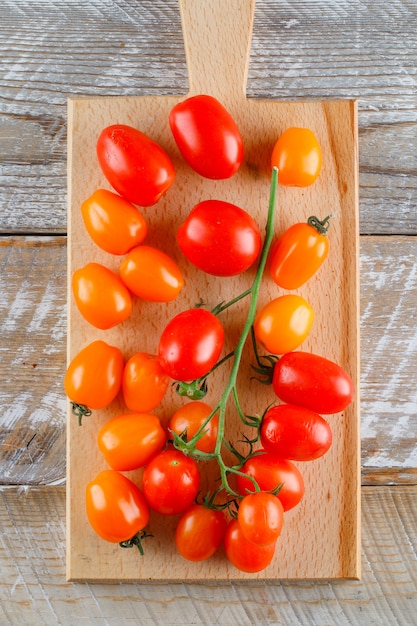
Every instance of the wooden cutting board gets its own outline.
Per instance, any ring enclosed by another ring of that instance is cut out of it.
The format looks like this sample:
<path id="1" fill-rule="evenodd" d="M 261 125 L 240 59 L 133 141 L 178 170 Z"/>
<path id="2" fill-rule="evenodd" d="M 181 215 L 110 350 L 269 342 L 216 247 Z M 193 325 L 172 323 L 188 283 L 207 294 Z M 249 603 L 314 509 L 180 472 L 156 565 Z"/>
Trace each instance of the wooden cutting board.
<path id="1" fill-rule="evenodd" d="M 358 183 L 357 107 L 354 101 L 290 102 L 247 100 L 245 91 L 255 0 L 179 0 L 189 75 L 189 95 L 208 93 L 218 98 L 233 115 L 243 135 L 246 162 L 230 181 L 209 181 L 198 176 L 183 162 L 169 130 L 168 115 L 174 104 L 186 97 L 115 97 L 91 99 L 79 98 L 69 100 L 68 189 L 68 361 L 88 342 L 100 338 L 120 347 L 126 359 L 138 351 L 156 352 L 160 332 L 172 316 L 203 299 L 210 306 L 239 294 L 249 286 L 253 278 L 252 270 L 237 278 L 212 278 L 191 267 L 181 254 L 174 239 L 177 228 L 194 205 L 204 199 L 222 199 L 234 203 L 249 211 L 264 231 L 269 195 L 271 150 L 278 136 L 289 126 L 307 126 L 317 135 L 324 155 L 321 176 L 311 188 L 279 188 L 276 227 L 277 234 L 296 221 L 304 221 L 311 215 L 333 215 L 329 237 L 331 254 L 317 275 L 297 291 L 310 302 L 316 312 L 312 332 L 301 348 L 334 359 L 348 371 L 359 390 Z M 143 558 L 134 550 L 124 550 L 97 537 L 87 523 L 84 500 L 86 483 L 106 466 L 97 449 L 96 438 L 100 426 L 113 415 L 126 411 L 119 397 L 107 410 L 97 411 L 80 426 L 68 410 L 67 509 L 67 575 L 69 580 L 168 580 L 172 581 L 207 580 L 358 578 L 360 574 L 360 470 L 359 395 L 345 413 L 328 417 L 335 437 L 332 448 L 321 460 L 298 464 L 306 482 L 306 494 L 301 504 L 287 513 L 273 564 L 258 574 L 243 574 L 228 564 L 222 551 L 204 564 L 193 564 L 177 555 L 173 540 L 176 519 L 152 515 L 148 530 L 155 536 L 146 540 Z M 96 139 L 103 128 L 114 123 L 126 123 L 138 128 L 160 143 L 171 156 L 177 171 L 175 184 L 157 205 L 143 210 L 150 231 L 146 242 L 163 250 L 177 260 L 187 284 L 177 300 L 168 304 L 150 304 L 135 299 L 132 319 L 108 331 L 98 331 L 85 322 L 74 305 L 69 280 L 74 270 L 94 259 L 117 271 L 121 259 L 102 252 L 89 239 L 80 216 L 80 205 L 97 187 L 109 188 L 97 164 L 95 152 Z M 249 379 L 252 356 L 248 347 L 239 381 L 241 403 L 247 414 L 260 414 L 274 399 L 271 389 Z M 225 352 L 234 347 L 245 317 L 247 302 L 243 301 L 222 315 L 227 337 Z M 171 391 L 156 412 L 165 425 L 182 400 Z M 218 372 L 205 401 L 215 403 L 227 377 L 227 367 Z M 284 293 L 265 275 L 259 304 Z M 231 409 L 228 419 L 227 436 L 234 440 L 241 438 L 241 424 Z M 140 482 L 140 472 L 131 472 L 129 476 Z"/>

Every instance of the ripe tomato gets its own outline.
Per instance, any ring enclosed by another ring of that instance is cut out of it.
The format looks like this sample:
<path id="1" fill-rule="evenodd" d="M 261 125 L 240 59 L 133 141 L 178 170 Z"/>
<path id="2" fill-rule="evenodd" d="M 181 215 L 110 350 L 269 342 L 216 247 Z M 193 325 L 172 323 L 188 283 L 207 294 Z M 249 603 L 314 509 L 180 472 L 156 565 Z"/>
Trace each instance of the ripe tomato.
<path id="1" fill-rule="evenodd" d="M 255 221 L 247 212 L 233 204 L 219 200 L 206 200 L 196 205 L 178 231 L 177 237 L 179 246 L 186 258 L 197 267 L 209 274 L 220 276 L 231 276 L 239 274 L 248 269 L 255 261 L 259 254 L 261 247 L 261 234 Z"/>
<path id="2" fill-rule="evenodd" d="M 296 186 L 305 187 L 314 183 L 320 173 L 322 164 L 322 155 L 320 146 L 313 132 L 307 128 L 290 127 L 278 139 L 273 149 L 271 159 L 271 167 L 278 167 L 279 177 L 279 184 L 287 186 Z"/>
<path id="3" fill-rule="evenodd" d="M 129 479 L 115 470 L 103 470 L 86 487 L 86 507 L 88 519 L 95 532 L 106 541 L 118 543 L 131 539 L 149 523 L 149 508 L 139 488 Z"/>
<path id="4" fill-rule="evenodd" d="M 132 298 L 127 288 L 118 276 L 108 268 L 98 263 L 92 262 L 75 271 L 72 278 L 72 288 L 76 304 L 82 316 L 93 326 L 102 330 L 106 330 L 128 319 L 132 311 Z"/>
<path id="5" fill-rule="evenodd" d="M 98 137 L 96 149 L 99 164 L 107 180 L 116 191 L 129 202 L 145 207 L 154 205 L 169 188 L 175 180 L 175 171 L 170 158 L 159 144 L 142 132 L 130 126 L 121 124 L 115 124 L 104 129 Z"/>
<path id="6" fill-rule="evenodd" d="M 253 494 L 249 494 L 242 499 L 239 506 L 237 519 L 242 532 L 247 540 L 258 545 L 263 546 L 270 544 L 277 540 L 282 531 L 284 520 L 284 510 L 280 500 L 270 493 L 260 491 Z"/>
<path id="7" fill-rule="evenodd" d="M 264 415 L 260 429 L 260 438 L 263 448 L 277 457 L 298 461 L 308 461 L 316 459 L 324 455 L 330 448 L 332 441 L 332 432 L 330 426 L 322 416 L 310 410 L 300 406 L 283 404 L 270 408 Z"/>
<path id="8" fill-rule="evenodd" d="M 191 440 L 208 417 L 212 412 L 212 407 L 205 403 L 200 401 L 193 401 L 185 404 L 178 409 L 171 418 L 169 424 L 169 429 L 179 435 L 186 433 L 187 437 L 187 442 Z M 214 451 L 217 439 L 219 417 L 217 412 L 210 420 L 204 429 L 204 434 L 198 441 L 196 445 L 196 449 L 210 453 Z"/>
<path id="9" fill-rule="evenodd" d="M 304 481 L 301 473 L 295 464 L 289 460 L 280 458 L 270 454 L 263 450 L 259 450 L 259 454 L 249 458 L 244 464 L 241 469 L 242 472 L 251 476 L 256 480 L 260 489 L 264 491 L 270 491 L 282 484 L 282 487 L 276 497 L 279 499 L 285 511 L 289 510 L 297 505 L 301 500 L 304 495 L 305 491 Z M 237 478 L 237 490 L 242 495 L 246 495 L 251 492 L 255 491 L 254 485 L 249 479 L 239 476 Z"/>
<path id="10" fill-rule="evenodd" d="M 243 158 L 243 143 L 238 127 L 230 114 L 218 100 L 208 95 L 198 95 L 186 99 L 173 107 L 169 117 L 169 122 L 174 138 L 183 157 L 190 166 L 199 174 L 210 179 L 227 179 L 234 175 L 241 165 Z"/>
<path id="11" fill-rule="evenodd" d="M 304 298 L 295 294 L 288 294 L 279 297 L 269 302 L 257 313 L 254 324 L 254 331 L 256 339 L 262 343 L 267 351 L 273 354 L 284 354 L 295 349 L 301 345 L 309 333 L 314 320 L 314 311 Z"/>
<path id="12" fill-rule="evenodd" d="M 241 571 L 249 573 L 255 573 L 265 569 L 271 563 L 275 553 L 276 545 L 276 541 L 264 546 L 248 541 L 244 535 L 237 519 L 232 519 L 229 523 L 225 535 L 224 542 L 226 554 L 228 559 L 235 567 Z"/>
<path id="13" fill-rule="evenodd" d="M 200 478 L 198 466 L 195 460 L 174 449 L 169 448 L 155 455 L 146 466 L 143 473 L 143 492 L 150 507 L 155 511 L 164 515 L 174 515 L 184 512 L 194 501 L 198 493 L 200 485 Z"/>
<path id="14" fill-rule="evenodd" d="M 353 400 L 354 388 L 351 378 L 339 365 L 323 357 L 313 354 L 299 351 L 286 354 L 279 359 L 274 368 L 272 384 L 275 394 L 284 402 L 297 404 L 322 414 L 337 413 L 344 410 Z"/>
<path id="15" fill-rule="evenodd" d="M 277 285 L 285 289 L 296 289 L 306 283 L 320 267 L 328 255 L 329 243 L 326 235 L 328 228 L 327 218 L 321 222 L 314 217 L 310 217 L 307 223 L 297 223 L 287 229 L 273 246 L 270 257 L 270 270 L 272 278 Z"/>
<path id="16" fill-rule="evenodd" d="M 182 557 L 188 560 L 196 562 L 205 560 L 211 557 L 219 548 L 223 541 L 227 525 L 225 514 L 220 510 L 214 510 L 199 504 L 193 504 L 183 513 L 176 528 L 175 539 L 176 546 L 178 551 Z"/>
<path id="17" fill-rule="evenodd" d="M 158 353 L 162 368 L 172 379 L 180 381 L 191 381 L 205 376 L 217 362 L 224 344 L 224 329 L 217 317 L 208 310 L 200 308 L 193 308 L 180 313 L 169 322 L 163 331 L 160 338 Z"/>
<path id="18" fill-rule="evenodd" d="M 85 226 L 92 240 L 102 249 L 111 254 L 118 255 L 124 255 L 133 247 L 142 243 L 147 233 L 147 225 L 145 219 L 136 207 L 123 198 L 112 192 L 104 189 L 98 189 L 81 204 L 81 211 Z"/>
<path id="19" fill-rule="evenodd" d="M 124 368 L 122 382 L 122 389 L 124 401 L 129 410 L 141 413 L 145 413 L 151 411 L 158 406 L 166 394 L 170 381 L 169 377 L 163 371 L 157 356 L 143 352 L 139 352 L 129 358 Z"/>
<path id="20" fill-rule="evenodd" d="M 149 413 L 132 413 L 115 416 L 103 425 L 98 434 L 98 446 L 107 463 L 112 469 L 120 471 L 129 471 L 141 468 L 149 462 L 162 448 L 166 441 L 166 434 L 157 416 Z"/>
<path id="21" fill-rule="evenodd" d="M 72 360 L 67 369 L 64 382 L 65 392 L 69 399 L 75 403 L 93 409 L 102 409 L 111 403 L 117 395 L 121 386 L 124 361 L 123 356 L 119 348 L 112 346 L 101 340 L 96 340 L 84 347 Z"/>
<path id="22" fill-rule="evenodd" d="M 178 266 L 167 254 L 153 247 L 141 245 L 134 248 L 127 254 L 120 267 L 120 277 L 132 293 L 141 298 L 148 301 L 159 302 L 166 302 L 174 300 L 178 295 L 183 287 L 184 283 L 182 275 Z"/>

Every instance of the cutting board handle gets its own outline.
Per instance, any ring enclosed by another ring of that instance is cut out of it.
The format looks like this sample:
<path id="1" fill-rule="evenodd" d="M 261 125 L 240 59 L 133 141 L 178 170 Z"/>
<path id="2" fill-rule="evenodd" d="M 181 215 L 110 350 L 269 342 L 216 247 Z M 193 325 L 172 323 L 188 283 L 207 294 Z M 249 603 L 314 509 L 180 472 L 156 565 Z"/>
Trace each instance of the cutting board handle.
<path id="1" fill-rule="evenodd" d="M 226 104 L 246 97 L 246 87 L 255 5 L 255 0 L 179 0 L 189 84 L 189 95 L 204 93 L 213 95 Z"/>

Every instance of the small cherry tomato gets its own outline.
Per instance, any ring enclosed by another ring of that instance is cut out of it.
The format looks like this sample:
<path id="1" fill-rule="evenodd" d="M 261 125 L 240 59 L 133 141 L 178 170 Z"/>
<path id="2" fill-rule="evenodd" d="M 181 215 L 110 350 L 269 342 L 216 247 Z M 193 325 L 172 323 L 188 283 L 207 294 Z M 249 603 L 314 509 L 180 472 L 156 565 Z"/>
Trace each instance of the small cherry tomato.
<path id="1" fill-rule="evenodd" d="M 329 449 L 332 442 L 332 431 L 327 421 L 320 415 L 310 410 L 300 406 L 283 404 L 268 409 L 263 418 L 260 429 L 260 438 L 263 448 L 277 457 L 298 461 L 309 461 L 322 457 Z"/>
<path id="2" fill-rule="evenodd" d="M 305 187 L 313 184 L 319 175 L 322 164 L 322 155 L 320 146 L 313 132 L 307 128 L 302 128 L 292 127 L 284 131 L 277 141 L 273 149 L 271 159 L 271 167 L 278 167 L 278 176 L 280 184 L 286 186 L 294 186 Z"/>
<path id="3" fill-rule="evenodd" d="M 232 276 L 240 274 L 245 271 L 254 263 L 258 256 L 261 248 L 261 235 L 255 220 L 245 211 L 236 205 L 219 200 L 205 200 L 195 206 L 179 229 L 177 235 L 179 247 L 187 259 L 197 267 L 206 273 L 218 276 Z"/>
<path id="4" fill-rule="evenodd" d="M 132 293 L 141 298 L 148 301 L 159 302 L 168 302 L 174 300 L 179 294 L 184 284 L 183 278 L 179 268 L 172 258 L 163 252 L 153 247 L 141 245 L 134 248 L 127 254 L 120 267 L 120 276 L 122 280 Z"/>
<path id="5" fill-rule="evenodd" d="M 221 353 L 224 342 L 224 329 L 217 317 L 208 310 L 200 308 L 193 308 L 176 315 L 167 325 L 160 336 L 158 354 L 162 368 L 172 379 L 180 381 L 191 381 L 205 376 L 216 363 Z"/>
<path id="6" fill-rule="evenodd" d="M 170 382 L 169 378 L 162 369 L 157 356 L 143 352 L 139 352 L 130 357 L 126 363 L 124 368 L 122 382 L 122 389 L 124 401 L 127 407 L 132 411 L 143 413 L 151 411 L 159 405 L 166 393 Z"/>
<path id="7" fill-rule="evenodd" d="M 266 569 L 273 559 L 276 547 L 276 541 L 264 546 L 248 541 L 244 535 L 237 519 L 232 519 L 229 523 L 225 535 L 224 542 L 226 554 L 229 561 L 239 570 L 248 573 L 255 573 Z"/>
<path id="8" fill-rule="evenodd" d="M 123 198 L 112 192 L 104 189 L 98 189 L 82 203 L 81 208 L 82 217 L 88 233 L 94 242 L 103 250 L 113 255 L 124 255 L 133 247 L 142 243 L 147 235 L 147 227 L 145 219 L 136 207 Z"/>
<path id="9" fill-rule="evenodd" d="M 243 144 L 240 132 L 232 116 L 218 100 L 208 95 L 198 95 L 186 99 L 173 107 L 169 117 L 169 122 L 174 138 L 181 153 L 186 162 L 198 173 L 204 177 L 211 179 L 228 179 L 238 171 L 243 159 Z"/>
<path id="10" fill-rule="evenodd" d="M 270 272 L 275 283 L 282 288 L 291 290 L 298 288 L 307 282 L 320 267 L 328 255 L 329 243 L 326 235 L 328 228 L 328 217 L 321 221 L 314 217 L 310 217 L 307 223 L 297 223 L 288 228 L 277 241 L 272 249 L 270 257 Z"/>
<path id="11" fill-rule="evenodd" d="M 294 350 L 300 346 L 309 334 L 314 320 L 314 311 L 304 298 L 295 294 L 288 294 L 279 297 L 269 302 L 257 313 L 254 324 L 254 331 L 256 339 L 263 344 L 266 350 L 273 354 L 279 355 Z"/>
<path id="12" fill-rule="evenodd" d="M 74 272 L 72 279 L 72 287 L 75 301 L 81 315 L 93 326 L 102 330 L 106 330 L 124 321 L 130 317 L 132 310 L 132 298 L 127 288 L 119 277 L 108 268 L 98 263 L 91 262 Z"/>
<path id="13" fill-rule="evenodd" d="M 178 551 L 182 557 L 188 560 L 196 562 L 205 560 L 211 557 L 219 548 L 223 541 L 227 525 L 225 514 L 220 510 L 214 510 L 199 504 L 192 504 L 182 515 L 176 528 L 175 539 L 176 546 Z"/>
<path id="14" fill-rule="evenodd" d="M 169 448 L 155 455 L 146 466 L 143 473 L 143 491 L 150 508 L 163 515 L 174 515 L 182 513 L 193 503 L 198 493 L 200 485 L 200 476 L 198 466 L 195 460 L 174 449 Z"/>
<path id="15" fill-rule="evenodd" d="M 337 413 L 344 410 L 352 402 L 354 394 L 354 387 L 350 376 L 337 364 L 318 355 L 299 351 L 300 352 L 291 352 L 281 357 L 274 367 L 272 384 L 275 393 L 284 403 L 297 404 L 321 414 Z"/>
<path id="16" fill-rule="evenodd" d="M 258 545 L 264 546 L 272 543 L 277 540 L 282 531 L 284 520 L 284 510 L 280 500 L 270 493 L 261 491 L 247 495 L 240 501 L 239 506 L 237 519 L 242 532 L 247 540 Z"/>
<path id="17" fill-rule="evenodd" d="M 95 532 L 104 540 L 115 543 L 123 542 L 133 538 L 149 523 L 149 508 L 141 491 L 131 480 L 114 470 L 103 470 L 86 487 L 86 507 L 88 519 Z"/>
<path id="18" fill-rule="evenodd" d="M 174 181 L 175 177 L 175 171 L 170 158 L 159 144 L 142 132 L 130 126 L 122 124 L 115 124 L 104 129 L 99 136 L 96 149 L 99 164 L 106 178 L 112 187 L 123 197 L 131 203 L 144 207 L 153 206 L 165 194 Z"/>
<path id="19" fill-rule="evenodd" d="M 206 403 L 199 401 L 193 401 L 185 404 L 178 409 L 171 418 L 169 424 L 169 429 L 179 435 L 186 433 L 187 441 L 191 440 L 212 412 L 213 409 Z M 218 425 L 219 418 L 218 413 L 215 413 L 207 424 L 204 429 L 204 434 L 198 441 L 196 445 L 196 449 L 209 453 L 213 452 L 217 441 Z"/>

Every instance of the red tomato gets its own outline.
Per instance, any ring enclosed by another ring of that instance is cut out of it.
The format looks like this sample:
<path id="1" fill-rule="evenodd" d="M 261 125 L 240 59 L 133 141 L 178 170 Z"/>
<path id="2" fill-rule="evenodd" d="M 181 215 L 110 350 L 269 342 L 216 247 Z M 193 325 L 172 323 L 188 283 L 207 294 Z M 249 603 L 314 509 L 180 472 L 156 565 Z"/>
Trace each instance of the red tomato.
<path id="1" fill-rule="evenodd" d="M 175 170 L 169 157 L 159 144 L 140 131 L 130 126 L 121 124 L 115 124 L 104 129 L 99 136 L 97 143 L 97 155 L 99 164 L 107 180 L 116 191 L 129 202 L 145 207 L 154 205 L 169 188 L 175 180 Z"/>
<path id="2" fill-rule="evenodd" d="M 186 99 L 174 106 L 170 114 L 169 121 L 174 138 L 182 155 L 189 165 L 199 174 L 210 179 L 227 179 L 234 175 L 241 165 L 243 158 L 243 143 L 238 127 L 230 114 L 218 100 L 211 96 L 205 95 L 198 95 Z"/>
<path id="3" fill-rule="evenodd" d="M 188 260 L 200 269 L 210 274 L 218 276 L 230 276 L 237 275 L 245 271 L 254 263 L 258 256 L 261 248 L 261 234 L 255 221 L 247 212 L 233 204 L 219 200 L 206 200 L 196 205 L 178 231 L 177 235 L 179 247 Z"/>
<path id="4" fill-rule="evenodd" d="M 221 323 L 216 316 L 206 309 L 198 308 L 193 308 L 180 313 L 169 322 L 161 334 L 158 353 L 162 368 L 172 379 L 180 381 L 191 381 L 205 376 L 216 363 L 221 353 L 224 342 L 224 331 Z"/>
<path id="5" fill-rule="evenodd" d="M 332 442 L 332 432 L 328 423 L 319 414 L 303 407 L 285 404 L 272 407 L 265 414 L 262 421 L 260 431 L 260 438 L 263 448 L 270 453 L 279 457 L 297 461 L 308 461 L 316 459 L 324 455 L 330 447 Z"/>
<path id="6" fill-rule="evenodd" d="M 149 462 L 162 448 L 166 441 L 166 434 L 157 416 L 149 413 L 134 413 L 118 415 L 103 425 L 98 434 L 98 446 L 107 463 L 112 469 L 120 471 L 129 471 L 141 468 Z"/>
<path id="7" fill-rule="evenodd" d="M 194 401 L 186 403 L 176 411 L 169 422 L 169 429 L 173 432 L 179 435 L 186 433 L 187 437 L 187 442 L 191 440 L 208 417 L 212 412 L 212 407 L 205 403 L 200 401 Z M 217 412 L 210 420 L 204 429 L 204 434 L 198 441 L 196 445 L 196 449 L 210 453 L 214 451 L 217 439 L 219 417 Z"/>
<path id="8" fill-rule="evenodd" d="M 194 501 L 198 493 L 200 485 L 200 477 L 197 463 L 193 458 L 185 456 L 182 452 L 174 449 L 168 448 L 155 456 L 146 466 L 143 473 L 143 492 L 150 507 L 155 511 L 164 515 L 174 515 L 184 512 Z"/>
<path id="9" fill-rule="evenodd" d="M 123 198 L 112 192 L 104 189 L 98 189 L 81 204 L 81 211 L 85 226 L 92 240 L 102 249 L 111 254 L 118 255 L 124 255 L 133 247 L 142 243 L 147 233 L 147 227 L 145 219 L 136 207 Z"/>
<path id="10" fill-rule="evenodd" d="M 168 302 L 174 300 L 178 295 L 183 287 L 184 283 L 182 275 L 178 266 L 167 254 L 153 247 L 141 245 L 134 248 L 127 254 L 120 267 L 120 276 L 122 280 L 132 293 L 141 298 L 148 301 L 159 302 Z"/>
<path id="11" fill-rule="evenodd" d="M 248 459 L 241 468 L 242 472 L 251 476 L 256 480 L 260 489 L 264 491 L 270 491 L 282 484 L 282 487 L 276 497 L 279 499 L 285 511 L 289 510 L 297 505 L 301 500 L 304 495 L 305 491 L 304 481 L 301 473 L 295 464 L 289 460 L 279 458 L 264 451 L 260 450 L 258 454 Z M 239 476 L 237 478 L 237 490 L 242 495 L 246 495 L 251 492 L 255 492 L 255 487 L 249 479 Z"/>
<path id="12" fill-rule="evenodd" d="M 300 296 L 295 294 L 288 294 L 279 297 L 269 302 L 257 313 L 254 324 L 254 331 L 256 339 L 262 343 L 267 351 L 277 355 L 284 354 L 297 348 L 301 345 L 308 335 L 311 329 L 314 319 L 314 312 L 312 308 L 306 300 Z"/>
<path id="13" fill-rule="evenodd" d="M 132 298 L 127 288 L 118 276 L 108 268 L 98 263 L 92 262 L 75 271 L 72 278 L 72 287 L 75 301 L 80 313 L 91 325 L 102 330 L 106 330 L 124 321 L 130 317 L 132 310 Z"/>
<path id="14" fill-rule="evenodd" d="M 275 393 L 283 402 L 297 404 L 322 414 L 330 414 L 342 411 L 352 402 L 354 394 L 353 382 L 347 373 L 337 364 L 320 356 L 300 351 L 286 354 L 279 359 L 274 368 L 272 385 Z"/>
<path id="15" fill-rule="evenodd" d="M 141 413 L 145 413 L 151 411 L 158 406 L 166 394 L 170 381 L 169 377 L 163 371 L 157 356 L 143 352 L 139 352 L 129 358 L 124 368 L 122 382 L 122 389 L 124 401 L 129 410 Z"/>
<path id="16" fill-rule="evenodd" d="M 249 541 L 258 545 L 263 546 L 270 544 L 277 540 L 281 533 L 284 521 L 284 510 L 280 501 L 272 494 L 260 491 L 246 496 L 240 501 L 238 512 L 238 523 L 245 538 Z"/>
<path id="17" fill-rule="evenodd" d="M 125 476 L 113 470 L 103 470 L 86 487 L 86 508 L 89 521 L 95 532 L 106 541 L 118 543 L 131 539 L 149 523 L 149 508 L 139 488 Z"/>
<path id="18" fill-rule="evenodd" d="M 219 548 L 223 541 L 227 525 L 225 514 L 220 510 L 213 510 L 203 505 L 193 504 L 183 513 L 176 528 L 175 539 L 177 549 L 183 558 L 196 562 L 205 560 L 211 557 Z"/>
<path id="19" fill-rule="evenodd" d="M 279 183 L 282 185 L 306 187 L 314 183 L 320 173 L 322 164 L 322 155 L 320 146 L 314 134 L 310 129 L 304 128 L 290 127 L 278 139 L 273 149 L 271 160 L 271 167 L 278 167 L 279 177 Z"/>
<path id="20" fill-rule="evenodd" d="M 275 553 L 276 545 L 276 541 L 264 546 L 256 544 L 247 540 L 243 533 L 238 520 L 232 519 L 227 527 L 224 542 L 227 558 L 235 567 L 241 571 L 249 573 L 255 573 L 264 570 L 271 563 Z"/>

